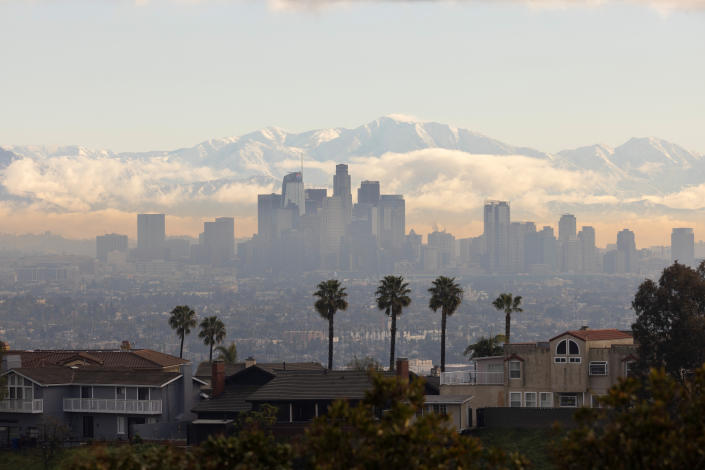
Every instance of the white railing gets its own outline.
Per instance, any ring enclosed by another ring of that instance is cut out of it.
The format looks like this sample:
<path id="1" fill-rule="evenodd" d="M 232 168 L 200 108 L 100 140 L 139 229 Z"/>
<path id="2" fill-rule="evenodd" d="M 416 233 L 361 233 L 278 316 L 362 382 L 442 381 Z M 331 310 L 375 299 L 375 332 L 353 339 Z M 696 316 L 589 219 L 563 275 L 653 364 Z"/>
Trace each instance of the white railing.
<path id="1" fill-rule="evenodd" d="M 137 414 L 162 414 L 162 400 L 136 400 L 114 399 L 99 399 L 77 398 L 64 398 L 63 403 L 63 411 L 68 412 L 114 413 Z"/>
<path id="2" fill-rule="evenodd" d="M 26 400 L 14 399 L 7 399 L 3 400 L 0 400 L 0 412 L 34 413 L 43 413 L 43 400 L 41 399 Z"/>
<path id="3" fill-rule="evenodd" d="M 455 371 L 453 372 L 445 372 L 441 373 L 440 380 L 440 385 L 504 385 L 504 371 L 492 372 L 462 371 Z"/>

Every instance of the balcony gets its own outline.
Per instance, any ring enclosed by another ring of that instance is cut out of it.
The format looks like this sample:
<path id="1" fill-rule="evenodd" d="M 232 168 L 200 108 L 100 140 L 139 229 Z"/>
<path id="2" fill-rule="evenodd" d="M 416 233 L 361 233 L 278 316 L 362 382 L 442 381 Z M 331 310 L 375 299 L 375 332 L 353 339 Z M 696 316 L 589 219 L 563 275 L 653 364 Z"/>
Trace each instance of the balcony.
<path id="1" fill-rule="evenodd" d="M 492 372 L 462 371 L 455 371 L 453 372 L 445 372 L 441 373 L 440 380 L 440 385 L 504 385 L 504 371 Z"/>
<path id="2" fill-rule="evenodd" d="M 63 411 L 68 412 L 109 413 L 148 415 L 158 415 L 162 413 L 162 400 L 136 400 L 114 399 L 69 398 L 64 398 L 63 403 Z"/>
<path id="3" fill-rule="evenodd" d="M 26 400 L 16 399 L 7 399 L 3 400 L 0 400 L 0 412 L 21 413 L 43 413 L 43 400 L 41 399 Z"/>

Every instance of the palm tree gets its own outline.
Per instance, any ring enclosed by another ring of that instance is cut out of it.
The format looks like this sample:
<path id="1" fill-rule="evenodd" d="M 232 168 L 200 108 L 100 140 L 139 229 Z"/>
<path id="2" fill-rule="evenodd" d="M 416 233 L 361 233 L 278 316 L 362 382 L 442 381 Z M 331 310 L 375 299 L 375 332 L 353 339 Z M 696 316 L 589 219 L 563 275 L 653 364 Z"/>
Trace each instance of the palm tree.
<path id="1" fill-rule="evenodd" d="M 199 338 L 203 339 L 203 343 L 210 347 L 209 356 L 209 362 L 212 362 L 212 354 L 214 345 L 222 342 L 226 335 L 226 331 L 225 326 L 222 321 L 215 316 L 211 316 L 205 318 L 200 324 L 201 331 L 199 333 Z"/>
<path id="2" fill-rule="evenodd" d="M 402 309 L 410 305 L 412 299 L 407 295 L 411 292 L 408 287 L 408 283 L 404 282 L 404 277 L 389 275 L 380 281 L 379 285 L 375 294 L 377 305 L 380 310 L 384 310 L 386 315 L 391 316 L 392 321 L 390 334 L 391 338 L 390 351 L 390 370 L 394 370 L 395 348 L 396 326 L 396 317 L 402 314 Z"/>
<path id="3" fill-rule="evenodd" d="M 502 343 L 504 343 L 504 335 L 498 335 L 494 336 L 486 337 L 483 336 L 475 343 L 468 345 L 463 354 L 467 356 L 469 355 L 471 359 L 483 357 L 498 356 L 503 354 L 503 350 Z"/>
<path id="4" fill-rule="evenodd" d="M 221 345 L 216 347 L 215 351 L 219 353 L 218 355 L 218 359 L 222 360 L 227 364 L 235 364 L 237 361 L 237 350 L 235 342 L 231 342 L 229 346 L 226 347 Z"/>
<path id="5" fill-rule="evenodd" d="M 502 293 L 493 301 L 493 305 L 497 310 L 504 311 L 505 315 L 505 333 L 504 340 L 507 345 L 510 341 L 510 332 L 511 314 L 515 312 L 521 312 L 524 310 L 520 307 L 522 296 L 513 297 L 511 293 Z"/>
<path id="6" fill-rule="evenodd" d="M 328 366 L 329 371 L 333 369 L 333 348 L 334 326 L 334 316 L 338 310 L 346 310 L 348 306 L 346 299 L 347 293 L 338 280 L 331 279 L 318 284 L 317 290 L 313 295 L 319 298 L 314 305 L 315 309 L 321 317 L 328 320 L 329 324 Z"/>
<path id="7" fill-rule="evenodd" d="M 445 372 L 446 331 L 446 327 L 447 317 L 453 314 L 462 302 L 463 294 L 463 289 L 455 282 L 455 278 L 451 278 L 444 276 L 440 276 L 432 282 L 433 286 L 427 290 L 432 294 L 429 303 L 429 307 L 435 312 L 440 308 L 442 313 L 441 338 L 441 372 Z"/>
<path id="8" fill-rule="evenodd" d="M 196 327 L 196 314 L 189 306 L 184 305 L 182 306 L 177 306 L 171 311 L 171 315 L 169 319 L 169 324 L 171 328 L 175 330 L 178 337 L 180 337 L 180 358 L 183 358 L 183 348 L 185 335 L 189 334 L 192 328 Z"/>

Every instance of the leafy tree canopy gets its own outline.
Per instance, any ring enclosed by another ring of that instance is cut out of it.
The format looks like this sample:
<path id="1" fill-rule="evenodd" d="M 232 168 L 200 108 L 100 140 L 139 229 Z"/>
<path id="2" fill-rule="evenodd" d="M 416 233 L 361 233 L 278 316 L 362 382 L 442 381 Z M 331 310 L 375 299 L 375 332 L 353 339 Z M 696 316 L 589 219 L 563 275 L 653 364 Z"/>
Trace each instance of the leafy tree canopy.
<path id="1" fill-rule="evenodd" d="M 468 345 L 464 352 L 464 355 L 469 356 L 470 359 L 483 357 L 500 356 L 504 353 L 503 344 L 505 340 L 504 335 L 497 335 L 493 337 L 482 337 L 475 343 Z"/>

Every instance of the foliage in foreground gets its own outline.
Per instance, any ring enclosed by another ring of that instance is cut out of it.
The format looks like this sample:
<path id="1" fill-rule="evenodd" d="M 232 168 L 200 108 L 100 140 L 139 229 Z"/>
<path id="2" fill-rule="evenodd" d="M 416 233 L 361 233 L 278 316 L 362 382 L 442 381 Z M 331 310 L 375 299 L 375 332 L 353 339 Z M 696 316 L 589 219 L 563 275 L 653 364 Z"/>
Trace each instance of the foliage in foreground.
<path id="1" fill-rule="evenodd" d="M 386 378 L 380 374 L 372 373 L 373 389 L 359 405 L 352 407 L 346 402 L 338 401 L 330 409 L 328 415 L 317 418 L 300 441 L 295 446 L 276 441 L 266 429 L 274 414 L 268 414 L 246 421 L 237 436 L 225 437 L 212 437 L 200 447 L 187 451 L 166 446 L 139 445 L 115 447 L 97 446 L 74 453 L 60 465 L 61 470 L 202 470 L 233 469 L 244 470 L 267 469 L 285 470 L 295 468 L 324 470 L 329 469 L 521 469 L 529 465 L 525 458 L 515 454 L 509 456 L 500 450 L 484 448 L 478 439 L 459 435 L 452 427 L 447 426 L 446 418 L 436 414 L 428 414 L 415 418 L 415 414 L 424 403 L 423 385 L 420 381 L 410 384 L 403 383 L 394 377 Z"/>
<path id="2" fill-rule="evenodd" d="M 605 408 L 597 409 L 583 408 L 576 413 L 577 427 L 558 443 L 555 449 L 555 461 L 563 469 L 634 469 L 638 468 L 661 469 L 692 469 L 705 468 L 705 365 L 696 371 L 694 376 L 682 383 L 664 370 L 651 370 L 646 380 L 642 381 L 632 378 L 623 381 L 611 389 L 608 395 L 599 399 Z"/>

